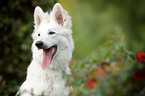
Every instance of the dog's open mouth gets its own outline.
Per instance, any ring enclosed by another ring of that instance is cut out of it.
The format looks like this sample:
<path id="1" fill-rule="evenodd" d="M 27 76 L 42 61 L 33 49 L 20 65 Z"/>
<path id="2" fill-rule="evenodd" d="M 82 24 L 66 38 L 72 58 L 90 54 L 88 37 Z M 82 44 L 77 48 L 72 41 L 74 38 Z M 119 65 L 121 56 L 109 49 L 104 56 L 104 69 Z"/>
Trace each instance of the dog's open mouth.
<path id="1" fill-rule="evenodd" d="M 43 70 L 47 68 L 51 63 L 51 61 L 52 61 L 55 54 L 57 50 L 57 46 L 55 45 L 47 49 L 43 49 L 43 57 L 42 68 Z"/>

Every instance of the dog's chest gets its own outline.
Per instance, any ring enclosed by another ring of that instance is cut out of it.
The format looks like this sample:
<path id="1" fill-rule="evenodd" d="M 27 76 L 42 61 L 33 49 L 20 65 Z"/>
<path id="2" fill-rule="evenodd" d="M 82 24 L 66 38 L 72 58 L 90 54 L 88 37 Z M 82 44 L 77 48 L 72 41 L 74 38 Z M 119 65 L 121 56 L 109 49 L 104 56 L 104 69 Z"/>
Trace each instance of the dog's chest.
<path id="1" fill-rule="evenodd" d="M 40 92 L 37 94 L 43 93 L 44 95 L 55 96 L 60 96 L 58 95 L 62 94 L 62 96 L 67 96 L 64 94 L 68 94 L 68 89 L 65 85 L 65 83 L 66 83 L 64 78 L 63 78 L 61 73 L 48 73 L 46 74 L 41 74 L 36 78 L 35 79 L 34 81 L 33 79 L 33 87 L 35 92 L 33 93 L 38 92 Z"/>

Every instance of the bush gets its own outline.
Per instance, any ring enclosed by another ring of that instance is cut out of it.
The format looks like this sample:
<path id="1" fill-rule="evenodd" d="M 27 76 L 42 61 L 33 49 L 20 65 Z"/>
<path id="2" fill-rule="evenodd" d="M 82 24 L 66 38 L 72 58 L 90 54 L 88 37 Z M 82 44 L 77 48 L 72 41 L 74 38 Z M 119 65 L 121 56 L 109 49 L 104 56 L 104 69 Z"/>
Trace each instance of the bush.
<path id="1" fill-rule="evenodd" d="M 123 36 L 117 36 L 109 35 L 106 40 L 108 42 L 103 43 L 103 45 L 108 51 L 104 57 L 105 58 L 92 60 L 90 59 L 85 60 L 87 61 L 71 62 L 71 67 L 73 76 L 69 76 L 69 84 L 73 86 L 74 90 L 70 95 L 73 96 L 141 96 L 145 95 L 145 89 L 144 91 L 145 81 L 144 83 L 145 77 L 145 53 L 143 52 L 138 53 L 138 58 L 136 58 L 136 53 L 130 52 L 125 48 L 121 42 L 121 37 Z"/>

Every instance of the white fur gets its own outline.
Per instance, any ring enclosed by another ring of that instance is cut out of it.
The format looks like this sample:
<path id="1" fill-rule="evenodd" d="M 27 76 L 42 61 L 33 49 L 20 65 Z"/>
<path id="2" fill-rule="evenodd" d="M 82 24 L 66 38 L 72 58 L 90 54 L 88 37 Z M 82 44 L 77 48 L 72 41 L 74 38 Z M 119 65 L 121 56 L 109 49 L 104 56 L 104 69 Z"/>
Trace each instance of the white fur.
<path id="1" fill-rule="evenodd" d="M 43 95 L 48 96 L 68 96 L 69 92 L 69 87 L 64 85 L 66 81 L 63 77 L 63 72 L 61 71 L 65 70 L 67 74 L 70 74 L 70 70 L 68 66 L 68 62 L 70 61 L 72 56 L 72 52 L 74 48 L 74 45 L 73 40 L 71 34 L 72 33 L 71 28 L 71 19 L 69 15 L 67 13 L 58 2 L 57 4 L 55 4 L 53 9 L 51 13 L 50 14 L 46 13 L 44 13 L 40 7 L 37 7 L 35 8 L 34 17 L 35 28 L 33 33 L 32 36 L 34 42 L 33 42 L 32 46 L 33 58 L 27 70 L 27 76 L 25 81 L 21 86 L 19 92 L 20 96 L 32 96 L 31 92 L 32 94 L 33 92 L 34 96 L 41 95 L 43 92 Z M 57 45 L 57 51 L 50 65 L 44 70 L 42 69 L 43 51 L 42 49 L 38 49 L 35 45 L 36 42 L 40 40 L 43 41 L 48 48 L 54 45 Z M 58 13 L 59 11 L 63 18 L 63 22 L 64 21 L 62 24 L 58 24 L 58 22 L 56 18 L 56 13 Z M 50 35 L 48 34 L 50 30 L 56 32 L 56 34 Z M 37 35 L 40 34 L 40 36 Z"/>

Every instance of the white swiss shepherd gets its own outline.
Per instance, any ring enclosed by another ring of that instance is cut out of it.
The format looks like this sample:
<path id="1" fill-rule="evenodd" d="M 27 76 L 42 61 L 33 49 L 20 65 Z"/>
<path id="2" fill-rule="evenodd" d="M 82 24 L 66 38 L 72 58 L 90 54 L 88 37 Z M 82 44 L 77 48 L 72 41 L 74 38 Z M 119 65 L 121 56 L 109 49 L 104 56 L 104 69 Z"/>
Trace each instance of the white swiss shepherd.
<path id="1" fill-rule="evenodd" d="M 27 70 L 27 76 L 25 81 L 21 86 L 17 94 L 21 96 L 39 96 L 43 94 L 43 96 L 68 96 L 69 94 L 69 87 L 65 85 L 66 81 L 63 77 L 63 70 L 68 74 L 70 74 L 70 69 L 69 71 L 68 63 L 71 59 L 72 55 L 72 52 L 74 48 L 74 45 L 71 33 L 72 33 L 71 26 L 72 26 L 71 19 L 71 18 L 58 2 L 56 3 L 53 8 L 53 9 L 50 14 L 46 13 L 43 12 L 41 8 L 37 6 L 35 9 L 34 16 L 35 26 L 34 31 L 32 34 L 33 41 L 34 41 L 32 45 L 33 58 Z"/>

